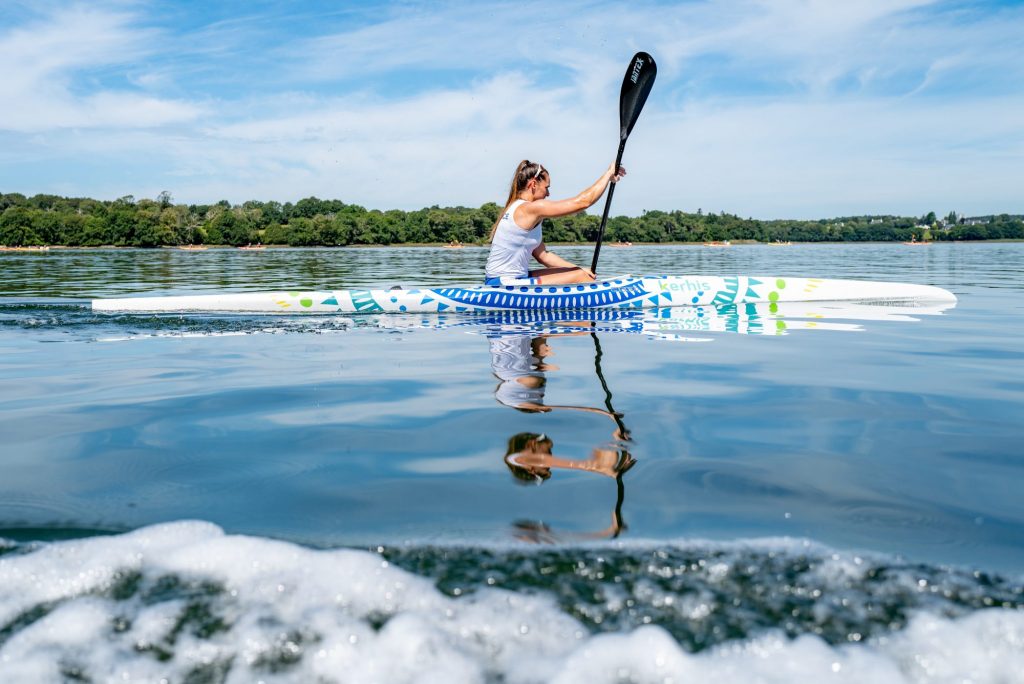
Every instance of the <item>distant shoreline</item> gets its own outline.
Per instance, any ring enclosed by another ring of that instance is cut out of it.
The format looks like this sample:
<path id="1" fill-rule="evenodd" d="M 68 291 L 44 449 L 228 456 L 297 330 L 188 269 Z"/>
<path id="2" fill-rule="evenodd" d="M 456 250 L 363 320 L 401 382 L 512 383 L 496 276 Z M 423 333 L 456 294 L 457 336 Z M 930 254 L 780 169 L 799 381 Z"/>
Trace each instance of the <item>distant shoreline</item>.
<path id="1" fill-rule="evenodd" d="M 28 247 L 7 247 L 0 244 L 0 254 L 46 254 L 50 252 L 61 252 L 105 250 L 170 251 L 218 251 L 255 251 L 377 249 L 383 248 L 394 249 L 406 248 L 453 249 L 446 243 L 399 243 L 395 244 L 319 245 L 294 246 L 290 245 L 263 245 L 258 248 L 237 247 L 225 244 L 199 246 L 191 249 L 185 246 L 165 245 L 150 247 L 115 245 L 74 246 L 58 245 L 44 245 Z M 639 247 L 739 247 L 762 246 L 869 245 L 903 245 L 908 244 L 897 240 L 873 241 L 793 241 L 781 244 L 748 240 L 733 240 L 727 245 L 707 245 L 701 242 L 647 242 L 625 245 L 603 242 L 602 247 L 628 248 Z M 931 240 L 918 244 L 953 244 L 957 245 L 980 244 L 1023 243 L 1024 239 L 980 239 L 976 240 Z M 549 242 L 550 247 L 594 247 L 593 242 Z M 463 244 L 459 249 L 487 250 L 489 244 Z"/>
<path id="2" fill-rule="evenodd" d="M 281 245 L 297 247 L 370 246 L 459 246 L 484 245 L 503 208 L 492 201 L 478 207 L 427 207 L 414 211 L 369 209 L 340 201 L 307 197 L 293 204 L 252 200 L 236 206 L 224 201 L 209 205 L 176 204 L 166 191 L 153 200 L 127 196 L 111 201 L 43 195 L 0 194 L 0 244 L 12 247 L 51 246 L 88 247 L 110 245 L 145 248 L 226 245 L 235 247 Z M 604 243 L 610 247 L 649 244 L 705 244 L 712 246 L 763 244 L 973 241 L 1024 239 L 1024 215 L 1004 214 L 968 217 L 953 211 L 943 217 L 930 212 L 924 216 L 864 215 L 812 220 L 762 220 L 725 213 L 705 213 L 699 209 L 695 212 L 650 210 L 637 217 L 611 216 L 603 230 Z M 544 236 L 549 244 L 592 244 L 602 232 L 600 217 L 584 213 L 544 220 Z"/>

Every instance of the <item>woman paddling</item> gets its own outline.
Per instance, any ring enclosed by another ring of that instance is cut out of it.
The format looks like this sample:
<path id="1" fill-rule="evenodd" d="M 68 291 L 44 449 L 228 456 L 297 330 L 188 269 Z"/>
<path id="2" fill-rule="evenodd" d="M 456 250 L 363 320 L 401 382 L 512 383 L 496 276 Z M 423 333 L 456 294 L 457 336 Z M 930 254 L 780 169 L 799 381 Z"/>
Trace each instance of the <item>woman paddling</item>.
<path id="1" fill-rule="evenodd" d="M 625 169 L 620 166 L 616 175 L 613 163 L 594 184 L 573 198 L 561 200 L 548 200 L 551 176 L 541 164 L 524 160 L 518 165 L 512 181 L 506 206 L 490 234 L 491 246 L 485 273 L 485 285 L 516 285 L 561 284 L 594 281 L 594 273 L 571 263 L 548 251 L 542 237 L 542 219 L 570 215 L 584 210 L 593 205 L 603 194 L 609 182 L 617 182 L 626 174 Z M 546 268 L 529 271 L 531 255 Z"/>

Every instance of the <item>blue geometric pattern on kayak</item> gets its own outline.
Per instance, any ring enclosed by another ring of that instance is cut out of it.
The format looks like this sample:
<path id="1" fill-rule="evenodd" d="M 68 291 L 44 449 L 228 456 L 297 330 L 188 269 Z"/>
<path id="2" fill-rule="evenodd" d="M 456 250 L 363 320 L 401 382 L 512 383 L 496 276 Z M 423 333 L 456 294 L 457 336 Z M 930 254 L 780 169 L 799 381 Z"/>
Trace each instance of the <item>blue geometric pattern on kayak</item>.
<path id="1" fill-rule="evenodd" d="M 570 309 L 621 306 L 629 306 L 649 295 L 639 279 L 611 281 L 599 284 L 580 284 L 549 286 L 508 286 L 489 289 L 439 288 L 431 290 L 435 295 L 470 308 L 481 307 L 491 309 Z"/>

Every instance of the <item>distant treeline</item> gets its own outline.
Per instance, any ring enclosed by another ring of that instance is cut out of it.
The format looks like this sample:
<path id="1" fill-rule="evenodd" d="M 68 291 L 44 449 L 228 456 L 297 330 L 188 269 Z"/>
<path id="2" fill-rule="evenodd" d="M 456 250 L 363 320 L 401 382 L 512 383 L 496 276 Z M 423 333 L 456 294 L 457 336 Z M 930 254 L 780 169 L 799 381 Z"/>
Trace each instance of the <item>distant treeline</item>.
<path id="1" fill-rule="evenodd" d="M 47 245 L 156 247 L 167 245 L 210 244 L 240 245 L 261 244 L 304 246 L 384 245 L 410 243 L 485 243 L 501 208 L 493 202 L 477 208 L 426 208 L 415 211 L 369 210 L 357 205 L 311 197 L 292 203 L 249 201 L 237 206 L 225 201 L 210 205 L 177 205 L 166 191 L 153 200 L 128 196 L 112 201 L 42 195 L 0 194 L 0 245 L 15 246 Z M 1019 216 L 1002 215 L 966 220 L 953 213 L 938 221 L 933 212 L 923 217 L 865 216 L 815 220 L 757 220 L 724 213 L 703 213 L 649 211 L 638 217 L 621 216 L 610 219 L 604 239 L 608 242 L 659 243 L 755 240 L 760 242 L 791 241 L 808 242 L 1024 239 L 1024 223 Z M 594 215 L 581 214 L 545 222 L 544 233 L 546 242 L 594 242 L 600 222 Z"/>

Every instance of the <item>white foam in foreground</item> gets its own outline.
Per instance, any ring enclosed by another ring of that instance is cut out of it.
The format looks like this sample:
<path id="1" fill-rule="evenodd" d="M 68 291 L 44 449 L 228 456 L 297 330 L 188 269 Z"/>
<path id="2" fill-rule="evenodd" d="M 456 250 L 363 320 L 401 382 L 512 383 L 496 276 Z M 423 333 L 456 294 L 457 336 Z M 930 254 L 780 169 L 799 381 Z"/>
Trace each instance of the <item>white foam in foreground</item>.
<path id="1" fill-rule="evenodd" d="M 882 639 L 836 648 L 811 635 L 792 640 L 776 635 L 722 645 L 697 655 L 686 654 L 665 630 L 648 626 L 629 633 L 592 636 L 548 599 L 487 588 L 455 599 L 442 594 L 428 580 L 390 566 L 375 554 L 348 550 L 320 551 L 265 539 L 226 535 L 212 524 L 185 522 L 148 527 L 125 535 L 51 544 L 28 554 L 0 557 L 0 682 L 62 682 L 68 674 L 96 682 L 181 681 L 198 668 L 211 667 L 229 682 L 475 682 L 501 678 L 509 682 L 942 682 L 1024 682 L 1024 613 L 1000 609 L 983 610 L 957 620 L 919 614 L 904 631 Z M 171 600 L 136 590 L 118 601 L 102 593 L 132 571 L 151 584 L 161 577 L 213 581 L 225 589 L 193 600 L 183 591 Z M 219 615 L 224 628 L 196 635 L 196 604 Z M 56 607 L 34 622 L 24 615 L 48 606 Z M 5 641 L 3 628 L 21 616 L 22 621 Z"/>

